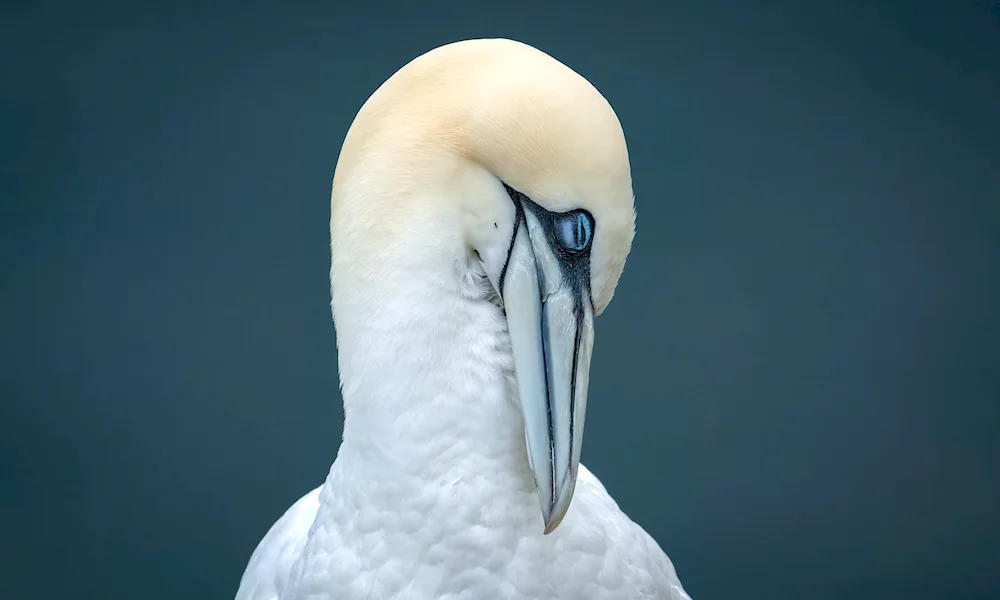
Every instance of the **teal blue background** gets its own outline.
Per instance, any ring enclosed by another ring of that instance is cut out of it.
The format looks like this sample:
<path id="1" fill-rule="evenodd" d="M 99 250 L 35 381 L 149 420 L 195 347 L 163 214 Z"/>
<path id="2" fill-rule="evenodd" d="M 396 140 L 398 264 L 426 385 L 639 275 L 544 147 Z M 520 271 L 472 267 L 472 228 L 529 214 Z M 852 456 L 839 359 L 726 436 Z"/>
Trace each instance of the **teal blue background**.
<path id="1" fill-rule="evenodd" d="M 694 599 L 1000 599 L 1000 31 L 994 2 L 728 1 L 424 3 L 206 2 L 12 2 L 1 8 L 0 149 L 0 482 L 0 596 L 20 600 L 73 598 L 117 599 L 231 598 L 254 544 L 288 505 L 322 481 L 339 445 L 341 419 L 328 291 L 328 193 L 339 147 L 356 110 L 386 77 L 417 54 L 468 36 L 512 36 L 547 51 L 589 78 L 616 108 L 629 140 L 638 210 L 638 234 L 617 295 L 597 329 L 584 459 L 629 514 L 659 539 Z"/>

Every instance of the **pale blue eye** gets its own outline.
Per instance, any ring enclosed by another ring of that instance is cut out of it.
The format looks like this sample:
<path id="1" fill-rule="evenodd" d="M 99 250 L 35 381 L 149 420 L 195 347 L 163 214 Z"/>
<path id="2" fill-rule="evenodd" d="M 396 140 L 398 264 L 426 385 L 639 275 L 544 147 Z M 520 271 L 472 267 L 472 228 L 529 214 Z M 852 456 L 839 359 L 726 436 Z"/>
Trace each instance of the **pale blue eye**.
<path id="1" fill-rule="evenodd" d="M 591 243 L 593 232 L 593 221 L 589 214 L 583 211 L 572 212 L 553 215 L 553 223 L 556 238 L 560 245 L 565 249 L 571 252 L 579 252 L 587 248 Z"/>

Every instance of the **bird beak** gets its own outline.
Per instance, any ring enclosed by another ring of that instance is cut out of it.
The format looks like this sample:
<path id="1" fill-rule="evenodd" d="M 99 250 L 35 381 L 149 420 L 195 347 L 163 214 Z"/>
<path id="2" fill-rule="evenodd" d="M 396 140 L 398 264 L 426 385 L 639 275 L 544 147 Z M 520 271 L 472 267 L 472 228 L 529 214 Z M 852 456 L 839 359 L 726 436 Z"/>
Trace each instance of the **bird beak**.
<path id="1" fill-rule="evenodd" d="M 593 309 L 589 289 L 589 253 L 573 256 L 562 250 L 554 238 L 550 213 L 522 196 L 517 208 L 514 239 L 501 280 L 501 291 L 512 347 L 517 384 L 523 416 L 529 464 L 533 473 L 541 506 L 545 535 L 555 530 L 567 512 L 575 489 L 582 442 L 593 340 Z"/>

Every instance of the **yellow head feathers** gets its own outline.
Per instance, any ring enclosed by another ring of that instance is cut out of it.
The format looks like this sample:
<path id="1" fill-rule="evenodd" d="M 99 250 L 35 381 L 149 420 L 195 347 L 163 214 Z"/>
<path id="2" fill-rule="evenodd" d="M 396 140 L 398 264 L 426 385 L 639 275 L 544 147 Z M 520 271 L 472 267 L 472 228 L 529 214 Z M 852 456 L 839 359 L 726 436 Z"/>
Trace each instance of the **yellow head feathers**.
<path id="1" fill-rule="evenodd" d="M 346 137 L 336 170 L 332 199 L 331 229 L 334 255 L 355 251 L 357 246 L 345 240 L 366 233 L 387 241 L 407 229 L 437 222 L 439 226 L 472 227 L 469 223 L 488 223 L 499 228 L 505 218 L 495 211 L 511 209 L 499 192 L 504 182 L 548 210 L 558 212 L 581 208 L 590 211 L 596 222 L 591 261 L 594 312 L 600 313 L 611 299 L 634 236 L 634 207 L 627 147 L 619 121 L 609 103 L 586 79 L 545 53 L 522 43 L 500 39 L 480 39 L 447 44 L 416 58 L 389 78 L 362 107 Z"/>

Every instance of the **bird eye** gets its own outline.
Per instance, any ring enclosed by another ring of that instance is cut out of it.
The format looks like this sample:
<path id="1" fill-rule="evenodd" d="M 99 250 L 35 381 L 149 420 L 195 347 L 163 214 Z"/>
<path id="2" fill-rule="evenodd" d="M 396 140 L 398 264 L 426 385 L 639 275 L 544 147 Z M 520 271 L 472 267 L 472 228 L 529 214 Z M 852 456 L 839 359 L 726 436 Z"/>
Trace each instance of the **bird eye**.
<path id="1" fill-rule="evenodd" d="M 587 248 L 592 241 L 593 229 L 593 218 L 585 211 L 579 210 L 571 212 L 553 215 L 553 223 L 556 237 L 560 245 L 565 249 L 571 252 L 579 252 Z"/>

